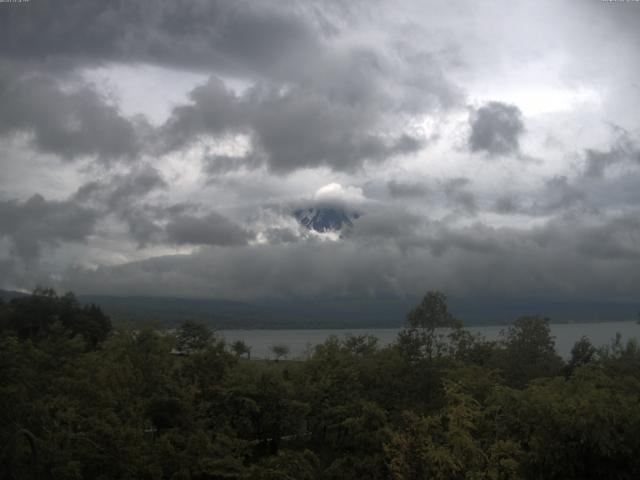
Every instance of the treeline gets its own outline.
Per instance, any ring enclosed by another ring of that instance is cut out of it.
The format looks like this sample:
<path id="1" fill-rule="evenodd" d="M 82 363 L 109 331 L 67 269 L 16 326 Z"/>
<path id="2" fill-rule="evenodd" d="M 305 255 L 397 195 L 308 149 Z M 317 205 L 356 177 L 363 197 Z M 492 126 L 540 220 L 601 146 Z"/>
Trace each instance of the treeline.
<path id="1" fill-rule="evenodd" d="M 57 296 L 53 291 L 38 291 L 32 296 L 0 303 L 0 479 L 391 479 L 640 479 L 640 350 L 634 340 L 624 345 L 618 337 L 608 348 L 596 349 L 585 339 L 578 339 L 568 362 L 557 356 L 546 319 L 522 316 L 496 342 L 472 335 L 449 313 L 444 295 L 431 291 L 408 315 L 406 327 L 393 345 L 381 349 L 373 337 L 334 337 L 316 347 L 307 361 L 249 361 L 241 344 L 230 348 L 204 326 L 186 322 L 172 337 L 153 331 L 112 331 L 108 318 L 96 307 L 78 305 L 72 295 Z"/>

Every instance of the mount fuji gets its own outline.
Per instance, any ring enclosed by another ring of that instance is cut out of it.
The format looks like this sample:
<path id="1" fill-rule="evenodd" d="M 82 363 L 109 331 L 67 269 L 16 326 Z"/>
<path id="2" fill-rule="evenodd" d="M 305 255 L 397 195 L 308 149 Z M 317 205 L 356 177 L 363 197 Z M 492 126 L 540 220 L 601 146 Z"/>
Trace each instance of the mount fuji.
<path id="1" fill-rule="evenodd" d="M 310 207 L 308 208 L 298 209 L 293 212 L 296 219 L 304 226 L 310 230 L 322 233 L 339 231 L 345 228 L 353 227 L 353 221 L 358 219 L 362 215 L 357 212 L 349 212 L 337 207 Z"/>

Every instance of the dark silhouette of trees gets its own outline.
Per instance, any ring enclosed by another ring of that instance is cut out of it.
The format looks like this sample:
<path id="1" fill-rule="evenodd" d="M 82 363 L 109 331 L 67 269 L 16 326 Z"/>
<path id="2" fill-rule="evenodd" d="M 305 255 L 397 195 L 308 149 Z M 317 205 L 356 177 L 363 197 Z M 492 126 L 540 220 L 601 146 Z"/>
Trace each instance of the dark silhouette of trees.
<path id="1" fill-rule="evenodd" d="M 283 358 L 285 358 L 289 355 L 290 351 L 290 347 L 284 344 L 275 344 L 270 347 L 270 351 L 272 352 L 275 357 L 276 361 L 278 361 Z"/>
<path id="2" fill-rule="evenodd" d="M 443 340 L 446 335 L 437 333 L 437 329 L 449 329 L 460 328 L 462 324 L 449 311 L 445 294 L 438 291 L 428 291 L 424 296 L 421 302 L 407 314 L 407 327 L 401 334 L 399 340 L 401 347 L 409 357 L 415 359 L 423 357 L 430 359 L 439 354 L 444 347 Z"/>
<path id="3" fill-rule="evenodd" d="M 215 338 L 213 330 L 209 327 L 201 323 L 189 320 L 188 320 L 181 323 L 177 329 L 175 334 L 176 342 L 176 349 L 182 353 L 190 353 L 200 351 L 205 349 L 212 344 Z"/>
<path id="4" fill-rule="evenodd" d="M 578 341 L 576 341 L 571 351 L 571 356 L 567 366 L 570 373 L 574 371 L 578 367 L 586 365 L 594 361 L 596 357 L 597 350 L 586 336 L 582 336 Z"/>
<path id="5" fill-rule="evenodd" d="M 235 354 L 238 358 L 246 354 L 249 360 L 251 357 L 251 348 L 242 340 L 236 340 L 230 345 L 231 349 Z"/>
<path id="6" fill-rule="evenodd" d="M 112 329 L 111 320 L 95 305 L 80 305 L 73 293 L 67 293 L 59 297 L 53 289 L 38 288 L 33 291 L 32 295 L 13 299 L 0 307 L 0 330 L 9 330 L 15 332 L 18 338 L 25 340 L 40 341 L 50 336 L 55 331 L 61 331 L 70 337 L 79 336 L 83 338 L 87 344 L 87 348 L 94 349 L 102 342 L 106 340 Z"/>
<path id="7" fill-rule="evenodd" d="M 306 361 L 274 362 L 238 360 L 245 348 L 224 345 L 208 327 L 186 321 L 176 333 L 189 355 L 173 355 L 177 337 L 149 329 L 116 331 L 107 335 L 100 315 L 70 295 L 57 296 L 53 291 L 43 291 L 0 306 L 0 479 L 137 479 L 164 478 L 201 480 L 222 479 L 382 479 L 585 480 L 634 480 L 640 477 L 640 408 L 640 347 L 634 339 L 624 343 L 618 335 L 608 347 L 596 349 L 585 339 L 578 340 L 568 363 L 556 355 L 547 320 L 539 317 L 521 317 L 494 343 L 461 329 L 447 308 L 445 296 L 432 291 L 409 315 L 409 325 L 393 345 L 381 347 L 369 336 L 333 337 L 314 348 Z"/>
<path id="8" fill-rule="evenodd" d="M 562 371 L 563 365 L 562 360 L 555 351 L 555 343 L 550 331 L 548 319 L 535 316 L 525 316 L 520 318 L 502 334 L 503 338 L 501 344 L 502 349 L 495 355 L 494 366 L 500 368 L 509 384 L 515 386 L 524 386 L 532 379 L 542 377 L 549 377 L 557 375 Z"/>

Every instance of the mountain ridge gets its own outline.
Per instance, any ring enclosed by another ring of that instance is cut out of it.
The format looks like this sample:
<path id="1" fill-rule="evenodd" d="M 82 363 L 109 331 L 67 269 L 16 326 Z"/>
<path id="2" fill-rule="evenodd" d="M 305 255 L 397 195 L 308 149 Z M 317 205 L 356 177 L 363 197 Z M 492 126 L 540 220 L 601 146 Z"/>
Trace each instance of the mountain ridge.
<path id="1" fill-rule="evenodd" d="M 349 211 L 339 207 L 329 206 L 323 207 L 313 207 L 301 208 L 294 210 L 293 214 L 300 224 L 311 230 L 321 233 L 341 231 L 344 227 L 348 228 L 353 227 L 353 222 L 361 216 L 361 213 L 354 211 Z"/>

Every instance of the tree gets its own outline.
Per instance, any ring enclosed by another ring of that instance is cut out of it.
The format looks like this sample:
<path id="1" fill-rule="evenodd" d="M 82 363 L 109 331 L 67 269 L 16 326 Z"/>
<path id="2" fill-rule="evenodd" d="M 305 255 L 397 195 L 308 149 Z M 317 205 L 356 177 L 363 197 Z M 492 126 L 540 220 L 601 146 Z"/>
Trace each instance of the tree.
<path id="1" fill-rule="evenodd" d="M 39 341 L 57 334 L 70 337 L 81 336 L 86 343 L 87 349 L 93 350 L 102 342 L 107 339 L 112 329 L 111 322 L 108 316 L 104 314 L 100 308 L 94 305 L 81 305 L 73 294 L 69 292 L 59 297 L 54 290 L 38 288 L 34 290 L 32 295 L 13 299 L 4 307 L 0 320 L 0 330 L 12 330 L 23 340 Z"/>
<path id="2" fill-rule="evenodd" d="M 494 365 L 502 370 L 508 383 L 514 386 L 521 387 L 526 385 L 530 380 L 541 377 L 558 375 L 563 367 L 563 361 L 555 351 L 555 342 L 550 330 L 548 319 L 537 316 L 522 316 L 505 331 L 501 332 L 502 338 L 502 349 L 497 356 L 498 364 Z"/>
<path id="3" fill-rule="evenodd" d="M 586 336 L 582 336 L 580 340 L 576 341 L 571 351 L 571 357 L 568 364 L 569 371 L 573 372 L 577 367 L 585 365 L 593 361 L 597 352 L 597 350 Z"/>
<path id="4" fill-rule="evenodd" d="M 248 359 L 250 359 L 251 349 L 243 340 L 236 340 L 231 344 L 231 348 L 234 353 L 235 353 L 237 357 L 239 357 L 246 354 Z"/>
<path id="5" fill-rule="evenodd" d="M 368 355 L 373 353 L 376 351 L 378 343 L 378 338 L 371 335 L 356 335 L 348 334 L 342 342 L 344 350 L 357 355 Z"/>
<path id="6" fill-rule="evenodd" d="M 200 351 L 205 349 L 211 344 L 214 339 L 214 333 L 212 329 L 204 324 L 193 321 L 187 320 L 180 325 L 176 332 L 176 348 L 179 352 L 186 353 L 190 353 Z"/>
<path id="7" fill-rule="evenodd" d="M 448 308 L 445 294 L 438 291 L 428 291 L 424 296 L 420 304 L 413 308 L 407 315 L 408 328 L 401 332 L 399 339 L 400 347 L 411 357 L 426 355 L 430 360 L 440 347 L 436 333 L 437 328 L 460 328 L 462 323 L 450 313 Z"/>
<path id="8" fill-rule="evenodd" d="M 407 318 L 410 327 L 415 328 L 421 328 L 432 331 L 439 327 L 454 327 L 460 324 L 448 310 L 446 294 L 438 291 L 428 291 L 424 296 L 420 304 L 415 307 L 408 313 Z"/>
<path id="9" fill-rule="evenodd" d="M 448 382 L 444 385 L 446 402 L 440 412 L 427 416 L 420 416 L 412 412 L 405 412 L 401 427 L 385 446 L 390 477 L 395 480 L 445 479 L 450 480 L 479 479 L 518 479 L 520 448 L 516 443 L 499 439 L 491 430 L 488 440 L 483 438 L 481 428 L 485 420 L 482 406 L 463 390 L 461 386 L 455 383 Z"/>
<path id="10" fill-rule="evenodd" d="M 285 358 L 289 355 L 290 351 L 290 347 L 284 344 L 275 344 L 270 347 L 271 352 L 276 356 L 276 361 L 278 361 L 282 358 Z"/>

